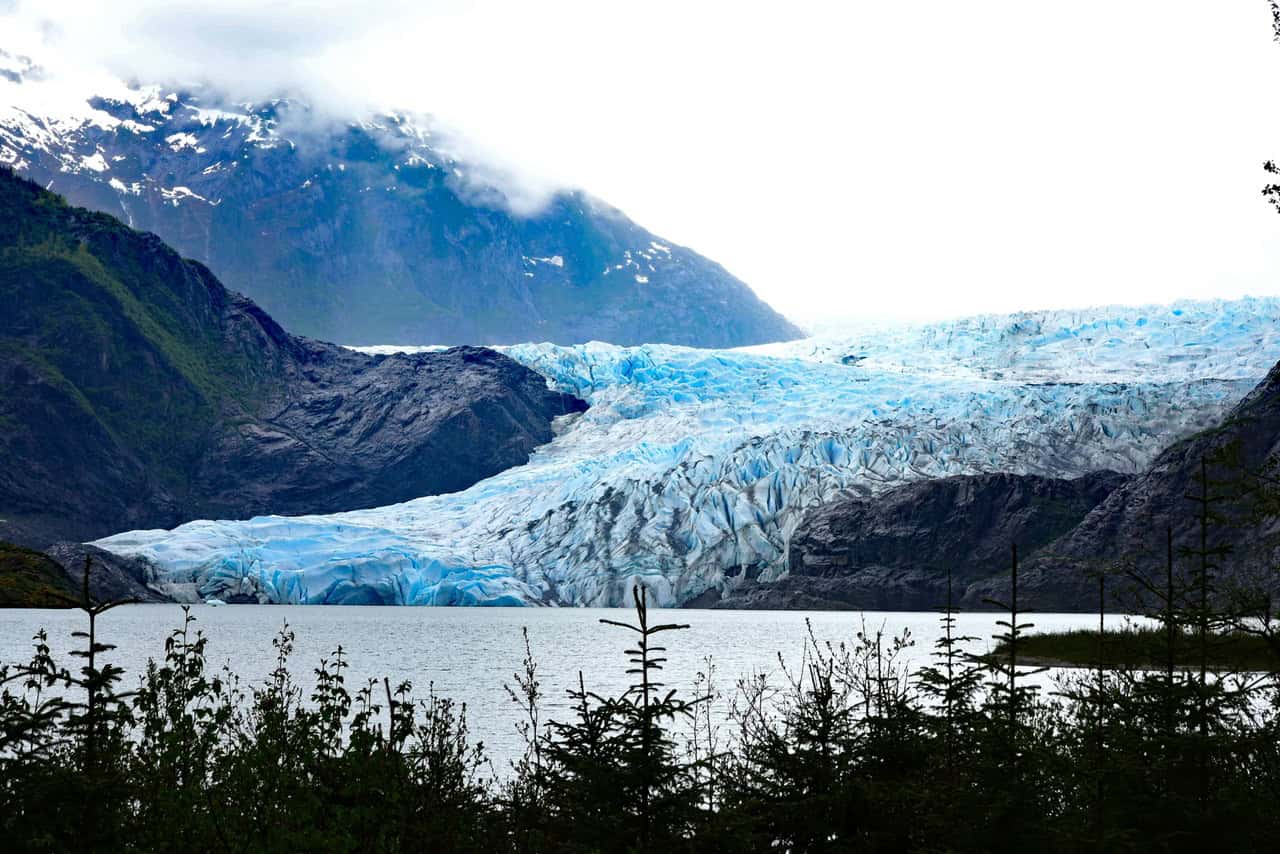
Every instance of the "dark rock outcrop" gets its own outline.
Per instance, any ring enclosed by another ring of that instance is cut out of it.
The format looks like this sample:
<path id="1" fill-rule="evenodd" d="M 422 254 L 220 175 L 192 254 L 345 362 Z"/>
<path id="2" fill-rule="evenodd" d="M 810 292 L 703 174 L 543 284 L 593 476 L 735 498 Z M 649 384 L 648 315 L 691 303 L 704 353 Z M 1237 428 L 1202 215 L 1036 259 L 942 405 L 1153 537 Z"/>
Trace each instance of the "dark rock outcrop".
<path id="1" fill-rule="evenodd" d="M 1235 407 L 1219 426 L 1176 443 L 1162 452 L 1145 472 L 1124 484 L 1054 544 L 1025 564 L 1019 580 L 1020 600 L 1040 610 L 1093 609 L 1097 602 L 1096 572 L 1103 571 L 1118 576 L 1112 586 L 1117 596 L 1114 607 L 1126 607 L 1134 600 L 1122 572 L 1136 572 L 1149 578 L 1162 578 L 1167 558 L 1167 530 L 1173 533 L 1176 572 L 1184 577 L 1190 568 L 1182 549 L 1198 547 L 1197 505 L 1187 497 L 1201 493 L 1198 478 L 1203 463 L 1210 482 L 1209 492 L 1223 499 L 1213 507 L 1220 520 L 1209 527 L 1209 545 L 1228 545 L 1233 553 L 1220 561 L 1220 593 L 1237 584 L 1280 592 L 1280 522 L 1274 506 L 1259 514 L 1259 495 L 1235 488 L 1242 476 L 1249 485 L 1254 475 L 1280 459 L 1280 367 L 1278 363 L 1263 381 Z M 983 585 L 983 595 L 1005 596 L 1008 585 L 1006 578 L 993 578 Z M 1274 483 L 1263 491 L 1274 492 Z"/>
<path id="2" fill-rule="evenodd" d="M 559 193 L 538 211 L 515 213 L 502 193 L 470 179 L 473 169 L 432 148 L 428 134 L 402 117 L 383 117 L 362 124 L 325 123 L 300 104 L 284 100 L 248 107 L 177 94 L 169 98 L 142 98 L 136 104 L 93 98 L 97 121 L 51 123 L 19 113 L 8 123 L 0 119 L 0 145 L 31 179 L 78 204 L 120 217 L 136 228 L 153 231 L 184 255 L 205 262 L 227 286 L 248 295 L 293 332 L 346 344 L 508 344 L 526 341 L 656 343 L 727 347 L 796 338 L 802 333 L 717 263 L 644 230 L 619 211 L 581 192 Z"/>
<path id="3" fill-rule="evenodd" d="M 156 602 L 171 601 L 170 597 L 154 586 L 155 576 L 150 566 L 140 559 L 119 556 L 90 545 L 68 542 L 58 542 L 46 549 L 45 554 L 57 564 L 79 599 L 82 595 L 86 558 L 91 561 L 89 593 L 91 600 L 101 602 L 111 601 Z"/>
<path id="4" fill-rule="evenodd" d="M 1176 576 L 1184 583 L 1196 558 L 1183 553 L 1200 545 L 1197 506 L 1189 497 L 1199 495 L 1202 465 L 1215 500 L 1207 545 L 1230 547 L 1230 555 L 1216 559 L 1215 594 L 1231 595 L 1233 590 L 1263 591 L 1280 597 L 1280 462 L 1280 364 L 1215 427 L 1177 442 L 1162 452 L 1144 473 L 1128 478 L 1105 472 L 1070 481 L 999 474 L 928 481 L 895 489 L 877 498 L 839 500 L 810 512 L 793 536 L 789 556 L 790 574 L 777 582 L 744 586 L 715 607 L 903 609 L 933 608 L 945 601 L 945 569 L 952 567 L 956 603 L 967 610 L 988 607 L 987 600 L 1008 601 L 1010 548 L 1015 542 L 1020 549 L 1019 600 L 1021 608 L 1045 611 L 1094 611 L 1099 605 L 1098 575 L 1107 575 L 1107 608 L 1125 610 L 1150 605 L 1133 582 L 1133 574 L 1156 580 L 1164 577 L 1168 551 L 1168 532 L 1172 533 Z"/>
<path id="5" fill-rule="evenodd" d="M 811 511 L 790 538 L 789 575 L 776 582 L 745 586 L 716 607 L 928 610 L 946 603 L 947 571 L 951 570 L 955 602 L 970 608 L 983 606 L 982 599 L 967 591 L 972 584 L 1008 570 L 1012 545 L 1017 543 L 1024 556 L 1033 554 L 1067 532 L 1127 479 L 1115 472 L 1098 472 L 1070 480 L 1027 475 L 999 474 L 950 477 L 904 485 L 873 498 L 847 496 Z"/>
<path id="6" fill-rule="evenodd" d="M 372 356 L 290 335 L 250 300 L 225 289 L 201 263 L 183 260 L 157 237 L 133 231 L 109 216 L 78 209 L 5 170 L 0 170 L 0 434 L 0 536 L 40 547 L 58 539 L 86 540 L 128 528 L 167 527 L 195 518 L 332 512 L 457 490 L 526 460 L 534 448 L 552 438 L 552 418 L 586 408 L 577 398 L 550 391 L 542 377 L 494 351 L 470 347 L 419 355 Z"/>

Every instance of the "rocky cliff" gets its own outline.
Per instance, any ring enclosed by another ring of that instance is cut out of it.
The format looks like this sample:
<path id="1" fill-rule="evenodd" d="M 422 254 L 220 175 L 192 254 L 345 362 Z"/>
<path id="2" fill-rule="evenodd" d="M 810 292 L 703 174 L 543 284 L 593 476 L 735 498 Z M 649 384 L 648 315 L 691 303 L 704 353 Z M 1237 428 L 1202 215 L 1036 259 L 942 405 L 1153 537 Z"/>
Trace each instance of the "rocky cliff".
<path id="1" fill-rule="evenodd" d="M 88 539 L 125 528 L 172 526 L 189 519 L 337 511 L 453 491 L 527 460 L 534 448 L 552 438 L 551 419 L 586 407 L 580 400 L 549 390 L 542 377 L 493 351 L 468 347 L 417 355 L 371 356 L 288 334 L 253 302 L 224 288 L 202 264 L 182 259 L 154 235 L 137 233 L 111 217 L 77 208 L 6 170 L 0 174 L 0 356 L 0 535 L 37 546 L 55 539 Z"/>
<path id="2" fill-rule="evenodd" d="M 1280 459 L 1280 364 L 1217 425 L 1170 445 L 1141 473 L 1128 477 L 1102 472 L 1072 480 L 998 474 L 933 480 L 897 488 L 875 499 L 839 498 L 809 512 L 791 538 L 788 576 L 775 583 L 747 586 L 717 607 L 923 609 L 944 603 L 947 567 L 953 572 L 956 605 L 969 609 L 990 607 L 986 600 L 1008 601 L 1011 545 L 1020 549 L 1019 599 L 1022 607 L 1045 611 L 1095 610 L 1098 606 L 1098 575 L 1107 575 L 1107 608 L 1127 610 L 1144 606 L 1132 574 L 1163 580 L 1168 552 L 1167 531 L 1173 534 L 1175 576 L 1185 582 L 1196 558 L 1186 552 L 1199 546 L 1198 497 L 1204 472 L 1213 502 L 1207 545 L 1229 547 L 1230 555 L 1215 558 L 1217 596 L 1242 587 L 1280 593 L 1280 512 L 1275 467 Z"/>
<path id="3" fill-rule="evenodd" d="M 971 608 L 985 605 L 973 584 L 1008 572 L 1013 544 L 1018 544 L 1024 558 L 1035 554 L 1072 528 L 1127 480 L 1126 476 L 1106 471 L 1069 479 L 1003 473 L 942 478 L 902 486 L 875 497 L 841 496 L 808 513 L 791 538 L 788 576 L 774 583 L 744 587 L 738 594 L 718 603 L 719 607 L 929 610 L 947 602 L 947 578 L 950 570 L 955 604 Z"/>
<path id="4" fill-rule="evenodd" d="M 1167 531 L 1172 531 L 1177 576 L 1186 577 L 1195 558 L 1182 553 L 1199 545 L 1198 506 L 1190 497 L 1201 495 L 1201 471 L 1207 476 L 1214 519 L 1208 528 L 1208 544 L 1229 546 L 1231 554 L 1213 560 L 1219 564 L 1217 590 L 1222 595 L 1238 584 L 1280 593 L 1280 506 L 1277 502 L 1276 464 L 1280 462 L 1280 367 L 1278 363 L 1264 380 L 1234 408 L 1218 426 L 1171 445 L 1144 472 L 1116 490 L 1077 525 L 1025 566 L 1018 585 L 1029 606 L 1043 610 L 1097 607 L 1096 572 L 1111 573 L 1114 605 L 1122 608 L 1135 598 L 1124 573 L 1135 572 L 1150 578 L 1163 578 L 1167 557 Z M 987 592 L 1004 595 L 1008 581 L 999 577 L 986 583 Z"/>

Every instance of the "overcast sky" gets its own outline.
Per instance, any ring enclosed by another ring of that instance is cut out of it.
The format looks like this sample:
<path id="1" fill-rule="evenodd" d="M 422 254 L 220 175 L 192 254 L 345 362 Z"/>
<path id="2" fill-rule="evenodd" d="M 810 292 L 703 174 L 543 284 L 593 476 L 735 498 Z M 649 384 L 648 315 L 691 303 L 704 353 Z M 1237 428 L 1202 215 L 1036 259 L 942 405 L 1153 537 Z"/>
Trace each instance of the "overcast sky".
<path id="1" fill-rule="evenodd" d="M 621 208 L 645 227 L 718 260 L 788 316 L 810 325 L 837 317 L 934 317 L 983 311 L 1280 293 L 1280 218 L 1259 195 L 1263 160 L 1280 156 L 1280 57 L 1265 0 L 968 0 L 777 2 L 434 2 L 391 0 L 267 3 L 119 0 L 111 4 L 0 0 L 0 46 L 37 47 L 63 69 L 101 67 L 147 80 L 208 80 L 249 99 L 291 88 L 340 113 L 392 107 L 429 112 L 468 136 L 471 155 L 517 171 L 527 198 L 557 186 L 580 186 Z"/>

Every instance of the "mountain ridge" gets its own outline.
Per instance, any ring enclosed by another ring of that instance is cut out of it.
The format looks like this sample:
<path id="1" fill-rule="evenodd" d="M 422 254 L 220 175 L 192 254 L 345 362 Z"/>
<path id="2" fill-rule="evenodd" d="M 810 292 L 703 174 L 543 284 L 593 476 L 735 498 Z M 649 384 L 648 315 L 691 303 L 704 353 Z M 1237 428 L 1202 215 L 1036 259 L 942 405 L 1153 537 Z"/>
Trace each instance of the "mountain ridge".
<path id="1" fill-rule="evenodd" d="M 289 334 L 248 298 L 225 289 L 202 264 L 182 259 L 156 236 L 134 231 L 108 215 L 79 208 L 0 167 L 0 297 L 8 308 L 0 323 L 0 531 L 5 538 L 42 546 L 55 539 L 87 539 L 127 527 L 172 525 L 198 516 L 246 516 L 267 512 L 324 512 L 461 489 L 484 477 L 526 461 L 536 447 L 552 439 L 551 419 L 584 408 L 580 400 L 549 390 L 541 377 L 492 350 L 466 347 L 412 356 L 371 356 Z"/>
<path id="2" fill-rule="evenodd" d="M 471 167 L 438 151 L 432 131 L 406 116 L 390 115 L 359 122 L 329 122 L 293 133 L 311 121 L 306 105 L 284 99 L 261 104 L 227 105 L 144 86 L 89 99 L 78 112 L 56 117 L 0 104 L 0 161 L 77 204 L 121 216 L 129 224 L 158 234 L 184 255 L 205 262 L 230 288 L 246 293 L 292 331 L 345 344 L 510 344 L 524 341 L 652 343 L 729 347 L 800 337 L 800 331 L 718 264 L 639 227 L 616 209 L 577 190 L 554 194 L 543 209 L 525 216 L 511 213 L 502 192 L 472 178 Z M 0 81 L 0 88 L 39 84 Z"/>

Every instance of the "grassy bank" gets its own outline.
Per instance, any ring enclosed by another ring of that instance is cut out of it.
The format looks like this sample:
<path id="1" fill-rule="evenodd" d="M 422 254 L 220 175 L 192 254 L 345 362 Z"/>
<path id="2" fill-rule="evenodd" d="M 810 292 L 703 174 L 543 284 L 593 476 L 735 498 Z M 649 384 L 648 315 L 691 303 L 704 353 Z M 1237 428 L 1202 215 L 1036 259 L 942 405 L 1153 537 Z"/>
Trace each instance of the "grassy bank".
<path id="1" fill-rule="evenodd" d="M 1100 663 L 1106 669 L 1160 670 L 1168 667 L 1172 650 L 1172 666 L 1178 669 L 1197 669 L 1202 662 L 1202 646 L 1196 632 L 1182 629 L 1170 634 L 1165 628 L 1128 625 L 1120 629 L 1103 632 L 1080 629 L 1023 635 L 1017 639 L 1017 656 L 1019 665 L 1082 668 L 1097 667 Z M 1203 645 L 1203 661 L 1210 670 L 1270 672 L 1280 663 L 1280 650 L 1273 649 L 1264 638 L 1239 632 L 1209 632 Z M 1009 645 L 1002 642 L 989 657 L 1006 662 L 1009 657 Z"/>

